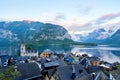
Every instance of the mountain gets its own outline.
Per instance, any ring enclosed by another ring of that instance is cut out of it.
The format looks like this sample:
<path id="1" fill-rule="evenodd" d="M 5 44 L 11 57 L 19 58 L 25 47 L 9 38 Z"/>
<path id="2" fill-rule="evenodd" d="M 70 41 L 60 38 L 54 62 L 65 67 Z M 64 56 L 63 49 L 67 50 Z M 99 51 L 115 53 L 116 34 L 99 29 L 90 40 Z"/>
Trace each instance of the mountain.
<path id="1" fill-rule="evenodd" d="M 82 36 L 81 34 L 80 39 L 80 40 L 89 42 L 90 40 L 92 42 L 100 39 L 100 36 L 102 40 L 101 34 L 102 36 L 105 31 L 102 27 L 101 29 L 95 30 L 87 35 L 88 36 Z M 103 36 L 103 38 L 104 38 L 104 37 Z"/>
<path id="2" fill-rule="evenodd" d="M 35 41 L 46 40 L 63 40 L 67 39 L 71 40 L 71 37 L 68 33 L 66 29 L 61 26 L 57 25 L 55 25 L 47 23 L 48 24 L 45 24 L 41 27 L 37 33 L 33 38 Z"/>
<path id="3" fill-rule="evenodd" d="M 91 32 L 86 36 L 80 35 L 80 34 L 75 36 L 79 37 L 79 41 L 86 42 L 91 42 L 100 43 L 107 44 L 105 43 L 110 44 L 116 44 L 120 43 L 120 26 L 119 25 L 115 26 L 111 26 L 109 27 L 96 29 Z"/>
<path id="4" fill-rule="evenodd" d="M 120 29 L 118 29 L 111 37 L 107 39 L 109 42 L 110 43 L 119 43 L 120 45 Z"/>
<path id="5" fill-rule="evenodd" d="M 25 41 L 25 42 L 34 41 L 49 40 L 71 40 L 71 36 L 68 33 L 66 29 L 61 26 L 48 23 L 43 23 L 35 21 L 28 21 L 24 20 L 26 21 L 19 21 L 7 22 L 3 22 L 5 21 L 0 22 L 0 43 L 1 43 L 0 45 L 6 45 L 17 42 L 20 43 L 22 38 L 23 37 Z"/>

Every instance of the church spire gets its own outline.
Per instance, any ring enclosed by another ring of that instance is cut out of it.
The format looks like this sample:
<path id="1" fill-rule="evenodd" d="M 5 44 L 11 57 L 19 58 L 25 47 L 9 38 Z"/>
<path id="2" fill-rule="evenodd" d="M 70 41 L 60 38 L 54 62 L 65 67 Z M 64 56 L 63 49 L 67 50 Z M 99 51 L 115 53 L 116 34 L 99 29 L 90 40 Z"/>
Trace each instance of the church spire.
<path id="1" fill-rule="evenodd" d="M 22 35 L 22 44 L 24 44 L 24 32 Z"/>
<path id="2" fill-rule="evenodd" d="M 24 39 L 24 35 L 22 33 L 21 45 L 21 56 L 25 56 L 25 51 L 26 53 L 25 48 Z"/>

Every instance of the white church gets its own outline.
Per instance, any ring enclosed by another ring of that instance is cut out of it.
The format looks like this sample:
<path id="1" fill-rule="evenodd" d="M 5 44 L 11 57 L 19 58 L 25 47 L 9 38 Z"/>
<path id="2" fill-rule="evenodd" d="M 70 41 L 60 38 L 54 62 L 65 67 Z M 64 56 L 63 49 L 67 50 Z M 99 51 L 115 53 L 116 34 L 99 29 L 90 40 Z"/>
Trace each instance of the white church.
<path id="1" fill-rule="evenodd" d="M 22 42 L 20 50 L 20 56 L 25 56 L 34 57 L 38 57 L 38 51 L 36 50 L 26 50 L 26 49 L 23 39 Z"/>

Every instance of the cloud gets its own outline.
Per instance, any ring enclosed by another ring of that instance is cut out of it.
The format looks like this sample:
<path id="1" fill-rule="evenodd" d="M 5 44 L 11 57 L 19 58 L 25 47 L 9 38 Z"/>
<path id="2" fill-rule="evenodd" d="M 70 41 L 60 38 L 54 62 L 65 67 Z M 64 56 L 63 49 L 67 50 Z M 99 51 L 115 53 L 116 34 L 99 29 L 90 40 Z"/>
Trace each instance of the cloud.
<path id="1" fill-rule="evenodd" d="M 120 20 L 119 22 L 109 23 L 112 25 L 120 25 Z"/>
<path id="2" fill-rule="evenodd" d="M 120 17 L 120 13 L 108 13 L 110 14 L 106 14 L 102 16 L 96 20 L 96 24 L 99 24 L 104 23 L 110 20 L 114 19 L 118 17 Z"/>
<path id="3" fill-rule="evenodd" d="M 81 15 L 88 15 L 91 11 L 93 8 L 93 6 L 88 5 L 90 6 L 80 5 L 78 6 L 77 7 L 80 14 Z"/>
<path id="4" fill-rule="evenodd" d="M 11 21 L 5 18 L 0 18 L 0 21 Z"/>
<path id="5" fill-rule="evenodd" d="M 63 25 L 67 25 L 67 28 L 70 33 L 71 31 L 75 33 L 72 33 L 74 34 L 78 33 L 76 34 L 81 34 L 85 35 L 94 30 L 99 28 L 103 28 L 104 27 L 105 29 L 105 26 L 108 27 L 112 26 L 110 25 L 116 26 L 114 25 L 120 24 L 120 22 L 118 18 L 119 16 L 120 18 L 120 13 L 108 13 L 110 14 L 105 14 L 93 20 L 87 21 L 85 23 L 78 20 L 81 20 L 78 18 L 74 20 L 74 18 L 72 21 L 72 19 Z M 85 32 L 82 32 L 83 31 Z"/>
<path id="6" fill-rule="evenodd" d="M 91 22 L 88 22 L 84 24 L 80 25 L 80 27 L 89 27 L 93 25 L 94 24 L 90 21 Z"/>
<path id="7" fill-rule="evenodd" d="M 48 13 L 43 13 L 40 19 L 38 20 L 42 22 L 55 24 L 60 25 L 66 28 L 66 20 L 67 22 L 66 18 L 67 19 L 65 15 L 62 13 L 54 13 L 56 14 Z"/>
<path id="8" fill-rule="evenodd" d="M 111 21 L 117 18 L 117 17 L 120 17 L 120 13 L 109 13 L 109 14 L 105 14 L 100 17 L 96 19 L 89 21 L 83 24 L 80 24 L 78 25 L 80 28 L 86 28 L 86 29 L 89 29 L 90 27 L 97 27 L 101 25 L 106 24 L 108 23 L 108 21 Z M 119 22 L 117 22 L 116 24 L 119 24 Z M 111 24 L 109 23 L 109 24 Z"/>
<path id="9" fill-rule="evenodd" d="M 64 20 L 66 19 L 65 15 L 60 13 L 56 15 L 54 19 L 55 21 Z"/>
<path id="10" fill-rule="evenodd" d="M 113 13 L 105 14 L 95 19 L 89 20 L 89 19 L 85 21 L 84 21 L 82 17 L 78 16 L 79 17 L 75 16 L 77 17 L 73 16 L 75 17 L 69 17 L 64 14 L 60 13 L 55 13 L 57 14 L 52 15 L 50 19 L 46 19 L 45 23 L 46 22 L 60 25 L 64 27 L 70 32 L 71 31 L 75 33 L 75 32 L 79 33 L 83 31 L 85 32 L 83 34 L 86 32 L 84 31 L 89 32 L 94 30 L 95 29 L 103 27 L 101 26 L 106 26 L 113 23 L 114 24 L 113 22 L 118 22 L 118 20 L 120 19 L 116 18 L 120 16 L 120 13 Z M 120 24 L 118 23 L 117 23 L 115 24 Z"/>
<path id="11" fill-rule="evenodd" d="M 52 15 L 52 17 L 44 22 L 56 24 L 64 26 L 63 24 L 66 20 L 67 22 L 66 17 L 64 14 L 60 13 L 55 13 L 57 14 Z"/>
<path id="12" fill-rule="evenodd" d="M 93 21 L 89 21 L 85 23 L 74 23 L 70 25 L 70 30 L 73 31 L 71 30 L 80 31 L 84 31 L 82 30 L 86 31 L 90 30 L 94 25 L 94 22 Z"/>

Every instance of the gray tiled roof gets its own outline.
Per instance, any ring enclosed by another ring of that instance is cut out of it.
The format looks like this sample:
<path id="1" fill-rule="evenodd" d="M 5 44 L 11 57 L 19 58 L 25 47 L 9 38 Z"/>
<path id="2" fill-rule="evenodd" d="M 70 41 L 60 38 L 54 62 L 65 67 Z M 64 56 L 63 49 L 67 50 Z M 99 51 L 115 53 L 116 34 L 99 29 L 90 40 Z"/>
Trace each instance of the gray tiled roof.
<path id="1" fill-rule="evenodd" d="M 105 80 L 109 80 L 109 78 L 104 72 L 100 71 L 99 72 L 95 72 L 96 76 L 95 74 L 95 80 L 100 80 L 98 79 Z"/>
<path id="2" fill-rule="evenodd" d="M 50 67 L 55 66 L 59 66 L 59 65 L 58 61 L 53 61 L 55 62 L 50 62 L 44 63 L 44 67 Z"/>
<path id="3" fill-rule="evenodd" d="M 120 80 L 120 74 L 119 74 L 116 79 L 116 80 Z"/>
<path id="4" fill-rule="evenodd" d="M 55 73 L 56 69 L 51 69 L 49 70 L 48 71 L 48 75 L 50 79 L 54 73 Z"/>
<path id="5" fill-rule="evenodd" d="M 60 80 L 72 80 L 72 74 L 73 68 L 72 70 L 72 65 L 67 65 L 69 66 L 59 67 L 57 70 L 57 72 L 59 76 Z M 74 64 L 76 76 L 76 78 L 80 79 L 79 78 L 86 75 L 87 77 L 87 73 L 84 69 L 80 64 L 76 64 L 75 66 Z M 79 70 L 83 70 L 82 74 L 81 72 L 80 74 Z"/>
<path id="6" fill-rule="evenodd" d="M 21 73 L 21 76 L 18 77 L 17 80 L 21 80 L 28 79 L 29 80 L 31 78 L 38 77 L 42 76 L 41 73 L 40 69 L 38 65 L 39 64 L 34 63 L 36 62 L 32 62 L 30 63 L 22 63 L 15 65 L 17 66 L 17 70 Z"/>
<path id="7" fill-rule="evenodd" d="M 87 65 L 91 65 L 91 63 L 89 59 L 85 57 L 82 59 L 81 59 L 80 63 L 85 66 Z"/>
<path id="8" fill-rule="evenodd" d="M 118 69 L 116 70 L 114 70 L 110 72 L 112 75 L 116 80 L 120 80 L 120 70 Z"/>
<path id="9" fill-rule="evenodd" d="M 58 61 L 60 65 L 59 64 L 60 67 L 64 66 L 68 66 L 67 65 L 64 60 L 58 60 Z"/>
<path id="10" fill-rule="evenodd" d="M 87 70 L 87 71 L 89 74 L 95 72 L 104 71 L 104 68 L 99 66 L 89 66 Z"/>

